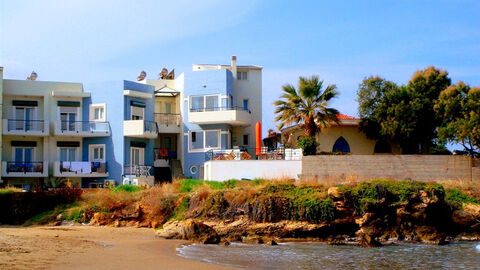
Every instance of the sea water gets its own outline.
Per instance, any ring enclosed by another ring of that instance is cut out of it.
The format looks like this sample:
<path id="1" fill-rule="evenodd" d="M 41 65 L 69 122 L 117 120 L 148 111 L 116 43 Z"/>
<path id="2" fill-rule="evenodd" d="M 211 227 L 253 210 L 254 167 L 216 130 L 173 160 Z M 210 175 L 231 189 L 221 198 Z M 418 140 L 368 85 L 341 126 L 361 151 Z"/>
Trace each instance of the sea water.
<path id="1" fill-rule="evenodd" d="M 321 243 L 281 243 L 277 246 L 240 244 L 234 242 L 229 246 L 208 245 L 196 244 L 188 245 L 178 248 L 179 255 L 190 259 L 240 268 L 257 269 L 480 269 L 480 249 L 477 249 L 478 242 L 460 242 L 441 246 L 416 244 L 403 244 L 374 248 L 364 248 L 350 245 L 334 246 Z"/>

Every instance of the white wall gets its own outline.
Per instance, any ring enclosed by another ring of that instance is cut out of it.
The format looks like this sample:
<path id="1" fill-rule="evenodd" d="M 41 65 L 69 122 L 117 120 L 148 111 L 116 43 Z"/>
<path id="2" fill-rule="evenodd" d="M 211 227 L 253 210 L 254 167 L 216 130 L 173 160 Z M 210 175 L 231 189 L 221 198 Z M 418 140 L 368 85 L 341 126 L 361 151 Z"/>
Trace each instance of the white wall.
<path id="1" fill-rule="evenodd" d="M 216 161 L 209 161 L 205 163 L 204 170 L 205 180 L 225 181 L 231 179 L 252 179 L 256 178 L 269 179 L 273 179 L 286 178 L 297 179 L 302 169 L 302 161 L 270 160 L 220 160 Z"/>

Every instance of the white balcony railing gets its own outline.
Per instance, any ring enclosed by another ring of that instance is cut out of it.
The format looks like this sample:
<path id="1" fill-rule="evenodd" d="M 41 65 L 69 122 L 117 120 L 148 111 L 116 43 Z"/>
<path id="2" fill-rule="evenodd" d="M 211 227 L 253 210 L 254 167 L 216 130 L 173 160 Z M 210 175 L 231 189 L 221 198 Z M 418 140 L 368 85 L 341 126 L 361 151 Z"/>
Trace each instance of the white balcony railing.
<path id="1" fill-rule="evenodd" d="M 57 177 L 108 177 L 107 162 L 87 162 L 79 161 L 65 162 L 55 161 L 54 164 L 54 176 Z"/>
<path id="2" fill-rule="evenodd" d="M 233 126 L 248 126 L 252 124 L 251 111 L 240 107 L 213 107 L 209 108 L 192 108 L 189 110 L 188 119 L 189 122 L 195 124 L 229 124 Z"/>
<path id="3" fill-rule="evenodd" d="M 106 137 L 110 136 L 110 126 L 108 121 L 96 122 L 98 121 L 74 121 L 56 120 L 54 126 L 54 134 L 60 136 L 68 136 L 91 137 Z"/>
<path id="4" fill-rule="evenodd" d="M 155 122 L 144 120 L 125 120 L 124 123 L 124 136 L 130 137 L 147 138 L 156 138 L 158 135 L 159 131 L 157 123 Z"/>

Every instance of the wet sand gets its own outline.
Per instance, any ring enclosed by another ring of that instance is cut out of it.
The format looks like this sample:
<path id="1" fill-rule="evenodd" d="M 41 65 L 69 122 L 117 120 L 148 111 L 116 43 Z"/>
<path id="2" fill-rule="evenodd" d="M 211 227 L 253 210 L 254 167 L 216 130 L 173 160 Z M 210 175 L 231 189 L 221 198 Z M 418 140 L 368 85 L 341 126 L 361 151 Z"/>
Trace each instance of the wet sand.
<path id="1" fill-rule="evenodd" d="M 229 269 L 225 267 L 185 259 L 176 255 L 176 248 L 186 242 L 175 240 L 167 240 L 155 238 L 154 229 L 140 228 L 122 228 L 83 226 L 34 227 L 0 227 L 0 269 L 68 269 L 192 269 L 200 270 L 205 269 Z"/>

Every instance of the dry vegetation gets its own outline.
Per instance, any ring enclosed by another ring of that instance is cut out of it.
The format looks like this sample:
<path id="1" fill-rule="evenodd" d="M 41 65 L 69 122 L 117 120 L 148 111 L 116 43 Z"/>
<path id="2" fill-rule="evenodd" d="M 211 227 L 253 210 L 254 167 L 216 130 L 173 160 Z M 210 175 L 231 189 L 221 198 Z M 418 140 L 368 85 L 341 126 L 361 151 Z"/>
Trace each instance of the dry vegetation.
<path id="1" fill-rule="evenodd" d="M 341 181 L 337 179 L 305 179 L 296 182 L 288 179 L 262 180 L 258 179 L 251 181 L 230 180 L 225 182 L 201 181 L 188 179 L 180 180 L 176 179 L 172 183 L 160 185 L 147 189 L 125 185 L 110 189 L 85 190 L 81 195 L 81 199 L 66 205 L 59 205 L 53 210 L 42 213 L 30 219 L 26 224 L 42 224 L 54 222 L 59 214 L 66 220 L 104 225 L 158 227 L 172 219 L 198 218 L 211 219 L 233 219 L 238 215 L 246 214 L 253 220 L 261 222 L 266 221 L 277 221 L 282 219 L 315 222 L 328 221 L 335 217 L 333 203 L 327 195 L 328 188 L 334 186 L 340 186 L 345 190 L 355 193 L 359 201 L 367 201 L 375 198 L 375 186 L 379 184 L 384 185 L 393 194 L 399 194 L 401 200 L 419 189 L 432 188 L 439 189 L 445 194 L 445 198 L 460 207 L 464 203 L 478 203 L 480 199 L 480 187 L 476 184 L 471 182 L 459 181 L 442 182 L 442 185 L 409 181 L 376 180 L 367 182 L 358 183 L 354 176 Z"/>

